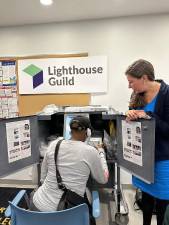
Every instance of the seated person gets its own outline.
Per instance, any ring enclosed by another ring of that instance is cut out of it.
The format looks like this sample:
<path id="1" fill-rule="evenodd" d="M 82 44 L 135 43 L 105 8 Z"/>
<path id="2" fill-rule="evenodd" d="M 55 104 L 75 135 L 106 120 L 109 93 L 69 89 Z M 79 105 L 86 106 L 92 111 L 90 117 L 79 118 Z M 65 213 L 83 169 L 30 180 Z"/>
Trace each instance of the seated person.
<path id="1" fill-rule="evenodd" d="M 83 197 L 84 197 L 87 183 L 90 174 L 97 182 L 103 184 L 107 182 L 109 174 L 103 148 L 101 146 L 97 146 L 96 148 L 86 144 L 85 141 L 88 137 L 90 132 L 90 122 L 88 118 L 83 116 L 75 116 L 70 122 L 71 136 L 71 140 L 63 140 L 60 145 L 58 153 L 57 162 L 57 167 L 59 171 L 62 178 L 62 181 L 66 188 L 74 192 Z M 58 185 L 56 177 L 56 169 L 54 157 L 55 149 L 58 139 L 51 142 L 45 155 L 42 163 L 41 174 L 41 180 L 42 184 L 33 195 L 33 199 L 31 203 L 31 210 L 48 211 L 56 211 L 60 200 L 64 191 L 58 188 Z"/>

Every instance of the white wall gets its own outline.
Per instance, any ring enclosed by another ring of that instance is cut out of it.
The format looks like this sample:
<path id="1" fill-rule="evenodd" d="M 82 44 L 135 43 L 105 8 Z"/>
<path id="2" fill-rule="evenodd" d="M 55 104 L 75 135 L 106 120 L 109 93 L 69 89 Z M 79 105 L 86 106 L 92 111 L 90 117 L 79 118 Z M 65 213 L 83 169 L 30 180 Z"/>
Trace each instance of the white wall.
<path id="1" fill-rule="evenodd" d="M 169 28 L 169 14 L 164 15 L 131 17 L 125 17 L 113 19 L 83 21 L 66 23 L 58 23 L 39 25 L 14 27 L 4 28 L 0 28 L 0 56 L 14 56 L 40 54 L 49 54 L 68 53 L 87 52 L 91 55 L 108 55 L 108 61 L 109 89 L 107 94 L 103 95 L 96 95 L 92 97 L 91 104 L 96 104 L 111 105 L 116 109 L 120 111 L 126 111 L 130 94 L 124 72 L 128 65 L 140 58 L 144 58 L 151 61 L 155 67 L 156 75 L 157 78 L 161 78 L 169 83 Z M 130 177 L 123 172 L 122 177 L 123 184 L 130 182 Z"/>

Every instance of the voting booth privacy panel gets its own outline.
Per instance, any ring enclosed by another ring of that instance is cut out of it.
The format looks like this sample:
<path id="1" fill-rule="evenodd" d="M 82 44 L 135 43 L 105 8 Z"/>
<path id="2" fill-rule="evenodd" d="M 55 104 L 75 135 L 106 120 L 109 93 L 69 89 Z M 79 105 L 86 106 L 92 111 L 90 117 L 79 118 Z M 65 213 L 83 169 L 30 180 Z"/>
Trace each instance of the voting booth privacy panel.
<path id="1" fill-rule="evenodd" d="M 1 142 L 0 151 L 1 156 L 0 159 L 0 177 L 10 174 L 39 162 L 40 150 L 42 142 L 43 143 L 47 144 L 47 138 L 53 136 L 54 139 L 59 136 L 63 137 L 64 115 L 63 111 L 60 113 L 55 113 L 49 116 L 44 116 L 38 115 L 19 117 L 15 118 L 11 118 L 0 120 L 0 144 Z"/>
<path id="2" fill-rule="evenodd" d="M 149 183 L 154 183 L 154 166 L 155 158 L 154 153 L 155 155 L 155 121 L 152 119 L 149 120 L 141 119 L 137 121 L 126 122 L 125 116 L 118 116 L 117 117 L 117 153 L 118 161 L 119 165 L 130 172 L 134 175 Z"/>
<path id="3" fill-rule="evenodd" d="M 1 142 L 0 151 L 0 176 L 2 176 L 7 175 L 23 168 L 39 162 L 39 146 L 38 127 L 37 116 L 28 116 L 26 117 L 12 118 L 10 119 L 0 120 L 0 144 Z"/>

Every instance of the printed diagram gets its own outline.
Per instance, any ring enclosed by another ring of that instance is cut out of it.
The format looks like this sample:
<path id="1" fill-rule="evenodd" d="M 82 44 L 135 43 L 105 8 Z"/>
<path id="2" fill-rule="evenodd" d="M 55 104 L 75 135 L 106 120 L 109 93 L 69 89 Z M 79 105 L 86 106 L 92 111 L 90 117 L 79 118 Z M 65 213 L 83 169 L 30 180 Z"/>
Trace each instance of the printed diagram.
<path id="1" fill-rule="evenodd" d="M 29 120 L 25 120 L 21 121 L 13 122 L 6 123 L 7 142 L 8 156 L 8 162 L 11 163 L 18 160 L 32 156 L 31 155 L 31 149 L 30 130 L 30 124 Z"/>
<path id="2" fill-rule="evenodd" d="M 126 160 L 141 166 L 143 165 L 142 154 L 142 138 L 141 127 L 141 123 L 139 122 L 127 122 L 124 120 L 122 120 L 122 128 L 123 146 L 123 158 Z"/>

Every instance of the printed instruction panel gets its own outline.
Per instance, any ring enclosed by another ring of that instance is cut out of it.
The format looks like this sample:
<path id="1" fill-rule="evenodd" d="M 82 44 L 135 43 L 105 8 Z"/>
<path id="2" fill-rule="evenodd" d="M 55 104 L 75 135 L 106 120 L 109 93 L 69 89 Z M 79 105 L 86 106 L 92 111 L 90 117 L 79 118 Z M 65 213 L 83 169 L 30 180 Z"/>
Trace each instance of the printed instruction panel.
<path id="1" fill-rule="evenodd" d="M 8 162 L 11 163 L 18 160 L 32 156 L 31 155 L 31 149 L 30 130 L 30 124 L 29 120 L 21 120 L 23 121 L 12 122 L 6 123 L 7 144 L 8 154 Z"/>
<path id="2" fill-rule="evenodd" d="M 122 120 L 122 128 L 123 146 L 123 157 L 124 159 L 140 166 L 144 165 L 143 164 L 142 149 L 142 139 L 141 126 L 141 122 L 127 122 L 124 120 Z"/>

